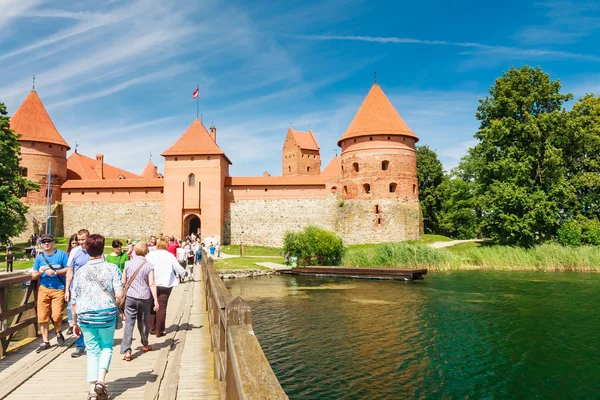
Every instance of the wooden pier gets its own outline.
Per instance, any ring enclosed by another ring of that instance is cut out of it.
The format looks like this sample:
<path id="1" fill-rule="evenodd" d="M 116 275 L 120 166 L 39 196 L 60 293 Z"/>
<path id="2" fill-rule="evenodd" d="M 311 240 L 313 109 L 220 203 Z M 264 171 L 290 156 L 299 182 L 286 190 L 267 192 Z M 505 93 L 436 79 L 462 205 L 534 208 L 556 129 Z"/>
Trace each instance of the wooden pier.
<path id="1" fill-rule="evenodd" d="M 318 266 L 314 267 L 295 267 L 291 269 L 289 273 L 296 275 L 310 275 L 315 276 L 338 277 L 352 278 L 402 280 L 419 280 L 423 279 L 423 275 L 427 274 L 428 270 L 424 269 L 387 268 L 373 268 L 351 267 L 329 267 Z"/>

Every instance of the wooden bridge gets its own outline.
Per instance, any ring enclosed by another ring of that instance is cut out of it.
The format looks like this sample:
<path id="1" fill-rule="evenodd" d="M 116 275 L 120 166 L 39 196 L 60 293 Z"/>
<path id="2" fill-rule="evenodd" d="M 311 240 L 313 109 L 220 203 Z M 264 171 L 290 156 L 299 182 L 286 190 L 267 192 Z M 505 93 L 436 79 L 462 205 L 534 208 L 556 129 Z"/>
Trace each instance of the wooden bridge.
<path id="1" fill-rule="evenodd" d="M 154 350 L 142 354 L 137 326 L 134 330 L 133 361 L 125 362 L 119 352 L 123 329 L 116 331 L 112 361 L 106 378 L 111 399 L 161 400 L 166 399 L 287 399 L 260 347 L 252 329 L 252 316 L 250 308 L 240 297 L 233 298 L 212 266 L 212 259 L 203 256 L 201 281 L 185 283 L 176 287 L 169 298 L 166 335 L 158 339 L 152 334 L 149 339 Z M 71 358 L 75 337 L 67 337 L 64 346 L 57 346 L 55 337 L 51 332 L 50 341 L 53 347 L 39 354 L 35 351 L 40 344 L 35 313 L 36 281 L 32 281 L 18 306 L 9 307 L 8 294 L 9 287 L 22 284 L 30 279 L 30 275 L 16 273 L 0 276 L 0 357 L 0 399 L 85 399 L 89 386 L 86 380 L 86 357 Z M 18 334 L 30 337 L 20 341 L 21 346 L 11 349 L 11 340 Z"/>

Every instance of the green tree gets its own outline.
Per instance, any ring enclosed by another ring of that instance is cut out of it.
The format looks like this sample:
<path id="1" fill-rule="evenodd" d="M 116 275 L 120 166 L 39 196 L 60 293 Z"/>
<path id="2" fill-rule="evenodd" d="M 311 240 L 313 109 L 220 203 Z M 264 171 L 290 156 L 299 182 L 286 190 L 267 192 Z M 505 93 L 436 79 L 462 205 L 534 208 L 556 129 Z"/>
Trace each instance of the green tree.
<path id="1" fill-rule="evenodd" d="M 284 251 L 289 253 L 293 256 L 298 257 L 298 265 L 340 265 L 345 251 L 345 247 L 341 238 L 334 233 L 324 229 L 314 226 L 309 226 L 298 232 L 287 231 L 284 236 Z"/>
<path id="2" fill-rule="evenodd" d="M 469 152 L 476 166 L 475 177 L 482 209 L 482 228 L 484 233 L 501 243 L 529 246 L 554 236 L 559 225 L 564 204 L 572 199 L 573 195 L 566 178 L 562 150 L 557 144 L 557 138 L 565 132 L 570 115 L 562 108 L 564 102 L 574 98 L 571 94 L 560 94 L 560 81 L 554 81 L 539 68 L 525 66 L 519 69 L 512 68 L 496 81 L 490 89 L 490 95 L 480 101 L 476 116 L 481 123 L 475 136 L 480 142 Z"/>
<path id="3" fill-rule="evenodd" d="M 476 200 L 472 182 L 466 181 L 458 176 L 454 176 L 444 181 L 440 188 L 444 198 L 443 207 L 441 211 L 439 220 L 440 226 L 440 233 L 458 239 L 468 239 L 477 238 L 479 231 L 479 219 L 476 204 Z"/>
<path id="4" fill-rule="evenodd" d="M 440 233 L 440 215 L 443 204 L 443 200 L 442 191 L 440 186 L 444 182 L 445 177 L 442 165 L 438 158 L 436 153 L 427 146 L 417 146 L 416 152 L 417 162 L 417 169 L 419 196 L 423 217 L 424 229 L 426 233 Z"/>
<path id="5" fill-rule="evenodd" d="M 20 157 L 20 145 L 17 137 L 10 129 L 10 119 L 7 115 L 6 106 L 0 102 L 0 222 L 0 243 L 4 243 L 11 237 L 17 236 L 25 229 L 26 225 L 25 215 L 27 211 L 27 206 L 19 199 L 28 191 L 35 190 L 39 190 L 39 186 L 21 176 Z"/>

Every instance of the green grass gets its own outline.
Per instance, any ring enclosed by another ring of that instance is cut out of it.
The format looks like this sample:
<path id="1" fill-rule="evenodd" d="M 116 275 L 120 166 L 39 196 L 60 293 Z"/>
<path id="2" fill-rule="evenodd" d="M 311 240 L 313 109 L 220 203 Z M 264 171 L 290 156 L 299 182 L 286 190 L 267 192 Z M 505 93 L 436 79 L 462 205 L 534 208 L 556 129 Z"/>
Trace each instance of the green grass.
<path id="1" fill-rule="evenodd" d="M 368 248 L 362 247 L 355 247 L 348 249 L 342 260 L 342 266 L 374 267 L 427 268 L 432 268 L 442 270 L 450 268 L 453 257 L 450 253 L 436 249 L 420 244 L 398 243 L 384 243 L 382 244 L 372 245 Z"/>
<path id="2" fill-rule="evenodd" d="M 279 248 L 268 247 L 260 246 L 248 246 L 244 245 L 244 256 L 279 256 L 283 253 L 283 249 Z M 231 255 L 239 255 L 239 250 L 240 246 L 235 244 L 230 245 L 226 245 L 221 247 L 221 252 Z"/>
<path id="3" fill-rule="evenodd" d="M 408 241 L 408 243 L 415 243 L 427 245 L 430 244 L 437 242 L 446 242 L 454 240 L 454 239 L 441 235 L 427 234 L 423 234 L 419 240 L 417 241 Z"/>
<path id="4" fill-rule="evenodd" d="M 267 270 L 270 268 L 262 267 L 254 263 L 261 262 L 284 262 L 284 260 L 275 259 L 271 258 L 265 258 L 263 259 L 254 257 L 250 258 L 243 257 L 239 258 L 215 258 L 214 264 L 215 270 L 231 270 L 238 269 L 236 270 L 253 269 L 263 269 Z"/>

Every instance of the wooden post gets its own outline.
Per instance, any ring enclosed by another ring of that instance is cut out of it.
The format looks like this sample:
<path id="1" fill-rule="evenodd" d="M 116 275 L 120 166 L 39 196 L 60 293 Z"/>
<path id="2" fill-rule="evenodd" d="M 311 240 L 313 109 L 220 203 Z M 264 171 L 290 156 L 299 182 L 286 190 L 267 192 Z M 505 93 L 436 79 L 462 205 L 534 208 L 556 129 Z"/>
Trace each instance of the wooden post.
<path id="1" fill-rule="evenodd" d="M 0 313 L 4 313 L 8 311 L 8 286 L 0 287 Z M 1 336 L 0 341 L 0 357 L 3 357 L 8 346 L 8 339 Z M 6 329 L 7 325 L 7 320 L 0 320 L 0 332 L 2 332 Z"/>
<path id="2" fill-rule="evenodd" d="M 245 324 L 250 325 L 252 324 L 252 315 L 251 308 L 245 300 L 238 296 L 235 299 L 228 303 L 226 307 L 227 321 L 227 327 L 241 325 Z"/>
<path id="3" fill-rule="evenodd" d="M 37 316 L 37 298 L 38 286 L 39 280 L 33 280 L 35 281 L 30 281 L 30 285 L 29 285 L 25 294 L 26 298 L 24 304 L 30 301 L 34 301 L 35 307 L 27 313 L 30 316 Z M 37 337 L 38 331 L 38 324 L 36 318 L 36 322 L 28 327 L 27 337 L 32 338 Z"/>

